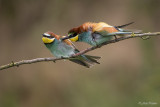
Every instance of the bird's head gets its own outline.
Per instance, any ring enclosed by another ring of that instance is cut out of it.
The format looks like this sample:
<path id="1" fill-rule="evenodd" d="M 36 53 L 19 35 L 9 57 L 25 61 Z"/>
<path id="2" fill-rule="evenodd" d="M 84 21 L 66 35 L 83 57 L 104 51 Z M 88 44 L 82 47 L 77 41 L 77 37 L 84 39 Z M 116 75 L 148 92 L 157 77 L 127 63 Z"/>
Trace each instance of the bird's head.
<path id="1" fill-rule="evenodd" d="M 43 34 L 41 35 L 43 35 L 42 39 L 43 43 L 47 44 L 52 43 L 53 43 L 55 39 L 59 39 L 59 36 L 57 35 L 52 32 L 49 31 Z"/>
<path id="2" fill-rule="evenodd" d="M 80 36 L 80 34 L 84 33 L 85 32 L 92 31 L 92 27 L 96 24 L 95 23 L 87 22 L 81 25 L 81 26 L 70 29 L 68 33 L 68 39 L 70 39 L 70 40 L 75 42 L 79 40 Z"/>
<path id="3" fill-rule="evenodd" d="M 76 32 L 72 31 L 74 32 L 68 32 L 68 37 L 70 40 L 75 42 L 78 41 L 79 37 L 79 36 Z"/>
<path id="4" fill-rule="evenodd" d="M 79 37 L 78 33 L 76 31 L 72 30 L 71 29 L 68 33 L 68 36 L 67 36 L 61 39 L 64 40 L 68 39 L 74 42 L 78 41 Z"/>

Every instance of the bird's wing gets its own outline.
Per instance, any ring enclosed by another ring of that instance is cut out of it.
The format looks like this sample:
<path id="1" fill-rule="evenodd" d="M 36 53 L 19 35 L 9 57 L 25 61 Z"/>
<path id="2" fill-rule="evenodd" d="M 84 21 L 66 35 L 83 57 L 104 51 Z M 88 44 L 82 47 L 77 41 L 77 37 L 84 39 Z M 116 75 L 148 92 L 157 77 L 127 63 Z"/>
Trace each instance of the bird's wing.
<path id="1" fill-rule="evenodd" d="M 118 29 L 116 28 L 115 27 L 103 22 L 101 22 L 97 23 L 97 24 L 93 26 L 93 34 L 94 32 L 99 33 L 103 36 L 105 36 L 109 33 L 118 32 Z"/>
<path id="2" fill-rule="evenodd" d="M 129 34 L 133 34 L 133 32 L 112 32 L 114 33 L 109 33 L 106 35 L 111 36 L 118 35 L 121 36 L 119 35 Z"/>
<path id="3" fill-rule="evenodd" d="M 115 33 L 119 32 L 117 29 L 111 26 L 112 27 L 103 27 L 100 29 L 95 31 L 94 33 L 97 33 L 103 36 L 108 36 L 117 35 L 113 33 Z"/>
<path id="4" fill-rule="evenodd" d="M 68 39 L 62 40 L 64 42 L 68 45 L 69 45 L 73 48 L 76 49 L 76 46 Z M 61 39 L 65 38 L 67 36 L 62 36 Z"/>
<path id="5" fill-rule="evenodd" d="M 130 25 L 134 23 L 135 22 L 131 22 L 123 25 L 115 26 L 113 27 L 119 28 L 123 28 Z"/>
<path id="6" fill-rule="evenodd" d="M 100 30 L 96 32 L 100 34 L 103 36 L 110 36 L 119 35 L 120 36 L 126 34 L 126 35 L 129 34 L 134 34 L 132 33 L 137 34 L 143 32 L 140 30 L 128 30 L 119 28 L 111 27 L 105 27 Z"/>
<path id="7" fill-rule="evenodd" d="M 118 30 L 122 32 L 129 32 L 138 33 L 142 33 L 142 30 L 132 29 L 123 29 L 119 28 Z"/>

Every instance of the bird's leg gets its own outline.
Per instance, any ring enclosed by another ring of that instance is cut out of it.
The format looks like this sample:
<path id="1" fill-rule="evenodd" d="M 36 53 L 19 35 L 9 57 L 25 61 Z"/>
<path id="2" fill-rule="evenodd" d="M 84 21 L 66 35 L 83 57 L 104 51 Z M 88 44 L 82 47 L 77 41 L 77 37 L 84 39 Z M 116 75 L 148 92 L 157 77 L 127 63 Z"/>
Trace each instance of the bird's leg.
<path id="1" fill-rule="evenodd" d="M 61 55 L 61 59 L 64 59 L 63 55 L 62 57 Z"/>
<path id="2" fill-rule="evenodd" d="M 60 58 L 64 60 L 64 62 L 66 58 L 62 56 Z"/>
<path id="3" fill-rule="evenodd" d="M 115 41 L 118 41 L 118 39 L 116 35 L 114 35 Z"/>
<path id="4" fill-rule="evenodd" d="M 53 60 L 54 63 L 56 63 L 56 60 Z"/>

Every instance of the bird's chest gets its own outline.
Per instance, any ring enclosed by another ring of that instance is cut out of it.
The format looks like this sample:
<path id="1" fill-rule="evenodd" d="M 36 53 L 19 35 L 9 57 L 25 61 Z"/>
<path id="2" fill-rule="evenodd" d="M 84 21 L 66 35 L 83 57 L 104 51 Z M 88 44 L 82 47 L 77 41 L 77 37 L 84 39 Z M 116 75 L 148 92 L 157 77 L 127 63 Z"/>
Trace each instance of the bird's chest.
<path id="1" fill-rule="evenodd" d="M 84 42 L 85 42 L 91 45 L 95 45 L 95 42 L 93 41 L 92 32 L 88 31 L 90 32 L 84 32 L 79 35 L 79 41 Z"/>
<path id="2" fill-rule="evenodd" d="M 110 41 L 110 37 L 106 36 L 101 35 L 103 34 L 96 33 L 92 33 L 92 36 L 93 40 L 96 44 L 97 45 L 101 44 L 109 39 Z"/>
<path id="3" fill-rule="evenodd" d="M 60 42 L 55 44 L 54 44 L 49 48 L 52 53 L 55 57 L 62 57 L 63 56 L 64 57 L 68 57 L 72 55 L 73 53 L 74 55 L 74 49 L 70 46 L 62 42 Z"/>
<path id="4" fill-rule="evenodd" d="M 106 38 L 104 38 L 101 34 L 89 32 L 85 32 L 81 34 L 79 40 L 80 41 L 85 42 L 93 46 L 99 45 L 100 44 L 104 42 L 105 40 L 106 42 Z"/>

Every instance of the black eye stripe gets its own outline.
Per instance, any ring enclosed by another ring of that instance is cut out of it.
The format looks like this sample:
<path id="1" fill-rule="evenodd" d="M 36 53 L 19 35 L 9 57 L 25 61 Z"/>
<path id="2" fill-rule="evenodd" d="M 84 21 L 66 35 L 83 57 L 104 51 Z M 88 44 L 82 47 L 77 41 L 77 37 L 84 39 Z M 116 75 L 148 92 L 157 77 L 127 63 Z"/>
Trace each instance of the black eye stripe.
<path id="1" fill-rule="evenodd" d="M 55 37 L 43 35 L 43 37 L 52 38 L 53 38 Z"/>
<path id="2" fill-rule="evenodd" d="M 78 33 L 74 33 L 73 36 L 76 36 L 77 34 Z"/>
<path id="3" fill-rule="evenodd" d="M 69 37 L 74 37 L 78 34 L 76 33 L 72 33 L 74 34 L 69 35 Z"/>

